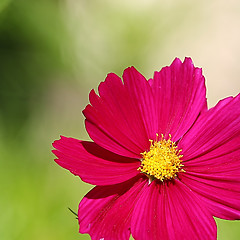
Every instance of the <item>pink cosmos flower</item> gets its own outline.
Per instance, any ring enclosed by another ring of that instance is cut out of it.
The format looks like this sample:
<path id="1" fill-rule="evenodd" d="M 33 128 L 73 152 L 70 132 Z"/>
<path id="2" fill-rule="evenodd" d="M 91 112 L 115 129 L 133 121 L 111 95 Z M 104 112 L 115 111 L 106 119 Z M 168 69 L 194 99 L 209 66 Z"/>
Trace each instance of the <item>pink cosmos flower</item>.
<path id="1" fill-rule="evenodd" d="M 213 216 L 231 220 L 240 219 L 240 95 L 224 99 L 211 109 L 207 108 L 205 81 L 201 69 L 195 68 L 190 58 L 186 58 L 183 64 L 177 57 L 169 67 L 165 67 L 159 72 L 155 72 L 152 79 L 147 80 L 133 67 L 127 68 L 123 74 L 123 81 L 116 75 L 112 73 L 107 76 L 106 80 L 99 85 L 99 96 L 92 90 L 89 97 L 90 103 L 83 112 L 86 118 L 86 128 L 93 142 L 79 140 L 72 138 L 63 137 L 53 143 L 57 163 L 81 178 L 85 182 L 96 185 L 80 202 L 78 214 L 80 233 L 88 233 L 93 240 L 124 240 L 129 239 L 131 233 L 135 240 L 189 240 L 202 239 L 211 240 L 217 238 L 217 229 Z"/>

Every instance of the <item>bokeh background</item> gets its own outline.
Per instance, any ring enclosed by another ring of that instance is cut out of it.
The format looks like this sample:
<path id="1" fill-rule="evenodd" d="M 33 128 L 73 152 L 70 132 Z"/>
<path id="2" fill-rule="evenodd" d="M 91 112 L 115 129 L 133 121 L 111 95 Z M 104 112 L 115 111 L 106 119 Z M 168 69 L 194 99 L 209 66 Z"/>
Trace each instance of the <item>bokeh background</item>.
<path id="1" fill-rule="evenodd" d="M 240 45 L 240 2 L 232 0 L 193 1 L 189 0 L 123 0 L 119 1 L 105 0 L 0 0 L 0 183 L 0 240 L 50 240 L 91 239 L 86 235 L 79 235 L 77 221 L 67 208 L 69 207 L 76 211 L 80 200 L 92 186 L 83 183 L 71 174 L 54 163 L 51 144 L 54 139 L 58 139 L 60 134 L 87 140 L 89 139 L 84 127 L 84 119 L 81 112 L 88 102 L 88 94 L 91 89 L 96 88 L 110 71 L 121 75 L 125 67 L 133 65 L 149 79 L 154 71 L 170 64 L 175 57 L 179 57 L 183 60 L 185 56 L 191 56 L 196 66 L 202 67 L 207 81 L 207 95 L 210 107 L 215 105 L 219 99 L 236 94 L 240 91 L 240 69 L 239 65 Z M 217 220 L 218 227 L 218 239 L 238 240 L 240 236 L 240 222 Z"/>

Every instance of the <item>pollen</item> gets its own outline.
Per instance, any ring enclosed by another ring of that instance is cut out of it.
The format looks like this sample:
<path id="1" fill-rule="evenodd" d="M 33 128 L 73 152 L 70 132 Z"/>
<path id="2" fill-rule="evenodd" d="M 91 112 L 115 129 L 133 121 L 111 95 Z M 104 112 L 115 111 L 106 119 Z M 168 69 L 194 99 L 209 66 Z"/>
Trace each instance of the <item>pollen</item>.
<path id="1" fill-rule="evenodd" d="M 171 179 L 176 177 L 178 172 L 184 172 L 183 168 L 184 166 L 181 159 L 184 156 L 179 153 L 183 150 L 179 150 L 175 142 L 171 141 L 171 134 L 167 141 L 162 134 L 160 140 L 158 134 L 156 134 L 156 141 L 150 140 L 151 143 L 149 151 L 142 152 L 141 166 L 137 169 L 148 176 L 150 180 L 154 179 L 158 179 L 162 181 Z"/>

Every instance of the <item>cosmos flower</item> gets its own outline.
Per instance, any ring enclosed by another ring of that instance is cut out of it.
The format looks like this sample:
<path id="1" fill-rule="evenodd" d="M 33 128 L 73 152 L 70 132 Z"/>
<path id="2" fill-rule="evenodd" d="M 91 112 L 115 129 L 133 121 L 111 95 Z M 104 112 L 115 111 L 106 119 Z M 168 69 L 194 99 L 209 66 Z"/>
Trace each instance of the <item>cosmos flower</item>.
<path id="1" fill-rule="evenodd" d="M 195 67 L 189 57 L 182 63 L 177 57 L 169 67 L 165 67 L 159 72 L 155 72 L 152 79 L 147 80 L 133 67 L 127 68 L 123 74 L 123 80 L 111 72 L 98 88 L 99 96 L 92 90 L 89 97 L 90 103 L 83 112 L 86 118 L 85 122 L 87 131 L 93 141 L 82 141 L 72 138 L 63 137 L 53 143 L 54 153 L 57 157 L 56 161 L 59 165 L 77 175 L 85 182 L 96 185 L 80 202 L 78 214 L 80 233 L 88 233 L 93 240 L 128 240 L 131 234 L 135 240 L 188 240 L 201 239 L 212 240 L 217 238 L 217 228 L 213 216 L 224 219 L 235 220 L 240 219 L 240 95 L 224 99 L 211 109 L 207 109 L 205 81 L 201 69 Z"/>

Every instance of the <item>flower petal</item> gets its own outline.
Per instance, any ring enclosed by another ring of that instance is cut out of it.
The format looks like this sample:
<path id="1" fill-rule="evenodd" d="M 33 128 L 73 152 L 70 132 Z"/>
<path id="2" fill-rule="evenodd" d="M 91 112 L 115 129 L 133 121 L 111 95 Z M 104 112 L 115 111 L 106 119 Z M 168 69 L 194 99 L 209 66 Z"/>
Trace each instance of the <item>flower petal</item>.
<path id="1" fill-rule="evenodd" d="M 124 71 L 123 78 L 123 83 L 116 74 L 109 74 L 104 82 L 99 85 L 99 97 L 93 90 L 90 94 L 90 103 L 83 112 L 86 118 L 86 128 L 91 138 L 99 145 L 117 154 L 137 158 L 141 157 L 140 153 L 148 149 L 150 145 L 149 139 L 156 139 L 156 133 L 160 134 L 164 133 L 166 138 L 170 133 L 175 141 L 179 140 L 192 125 L 202 111 L 206 110 L 206 91 L 203 77 L 200 69 L 193 66 L 191 59 L 186 58 L 183 64 L 179 59 L 175 59 L 171 66 L 163 68 L 160 72 L 155 72 L 154 78 L 148 81 L 133 67 L 128 68 Z"/>
<path id="2" fill-rule="evenodd" d="M 182 139 L 179 143 L 179 146 L 182 150 L 184 168 L 186 172 L 181 175 L 181 180 L 193 190 L 197 192 L 204 200 L 214 216 L 226 219 L 240 219 L 240 139 L 240 95 L 234 98 L 230 97 L 221 101 L 213 108 L 199 117 L 199 118 L 192 128 Z"/>
<path id="3" fill-rule="evenodd" d="M 99 145 L 115 153 L 129 157 L 139 158 L 141 157 L 140 153 L 144 151 L 149 145 L 149 140 L 141 113 L 136 104 L 136 102 L 132 95 L 132 91 L 129 91 L 118 76 L 114 74 L 109 74 L 104 82 L 99 85 L 99 97 L 93 90 L 89 96 L 91 105 L 88 105 L 83 112 L 86 118 L 86 128 L 91 138 Z M 144 81 L 148 82 L 145 79 L 141 81 Z"/>
<path id="4" fill-rule="evenodd" d="M 206 239 L 211 240 L 215 240 L 217 231 L 215 222 L 213 218 L 197 196 L 187 187 L 180 181 L 176 180 L 174 181 L 162 183 L 154 181 L 145 190 L 140 197 L 133 212 L 132 221 L 132 234 L 135 240 L 144 240 L 148 239 L 155 240 L 183 240 L 181 239 L 189 240 L 196 239 L 201 240 Z"/>
<path id="5" fill-rule="evenodd" d="M 235 151 L 239 148 L 240 144 L 239 138 L 240 134 L 240 96 L 239 94 L 236 98 L 231 97 L 227 98 L 219 102 L 217 105 L 201 115 L 189 132 L 183 137 L 179 143 L 179 147 L 183 149 L 184 161 L 191 161 L 189 164 L 195 164 L 199 157 L 203 155 L 216 156 L 225 154 L 229 152 Z"/>
<path id="6" fill-rule="evenodd" d="M 128 240 L 130 236 L 130 223 L 133 209 L 135 205 L 136 200 L 147 185 L 147 180 L 145 176 L 141 177 L 140 175 L 126 182 L 120 184 L 109 186 L 97 186 L 86 195 L 80 203 L 78 212 L 80 228 L 80 233 L 89 233 L 93 240 L 105 239 L 103 240 L 114 240 L 119 239 L 124 240 Z"/>
<path id="7" fill-rule="evenodd" d="M 157 112 L 157 117 L 156 119 L 158 127 L 157 132 L 160 134 L 164 134 L 166 138 L 171 133 L 173 141 L 179 140 L 189 129 L 196 120 L 200 113 L 207 110 L 206 94 L 205 81 L 201 69 L 195 68 L 190 58 L 185 58 L 183 64 L 177 57 L 169 67 L 165 67 L 159 72 L 155 72 L 152 87 L 153 93 L 155 97 L 155 101 Z"/>
<path id="8" fill-rule="evenodd" d="M 147 136 L 147 139 L 155 139 L 158 127 L 156 119 L 156 109 L 152 89 L 150 85 L 152 81 L 148 81 L 133 67 L 129 68 L 128 68 L 124 71 L 123 78 L 124 84 L 127 90 L 131 96 L 135 106 L 138 108 L 144 125 Z M 149 141 L 148 141 L 148 145 L 149 145 Z"/>
<path id="9" fill-rule="evenodd" d="M 88 183 L 96 185 L 105 185 L 114 184 L 118 183 L 123 182 L 139 174 L 139 172 L 137 169 L 140 165 L 140 161 L 120 156 L 110 152 L 104 149 L 93 142 L 81 141 L 73 138 L 61 137 L 61 139 L 54 142 L 53 145 L 57 150 L 53 150 L 53 153 L 59 158 L 55 160 L 62 167 L 67 169 L 76 175 L 80 176 L 82 180 Z"/>
<path id="10" fill-rule="evenodd" d="M 213 216 L 224 219 L 233 220 L 240 220 L 240 185 L 239 172 L 237 176 L 226 175 L 208 174 L 185 173 L 180 177 L 182 182 L 188 186 L 191 190 L 198 194 L 200 198 L 202 198 L 203 202 L 209 210 Z"/>

